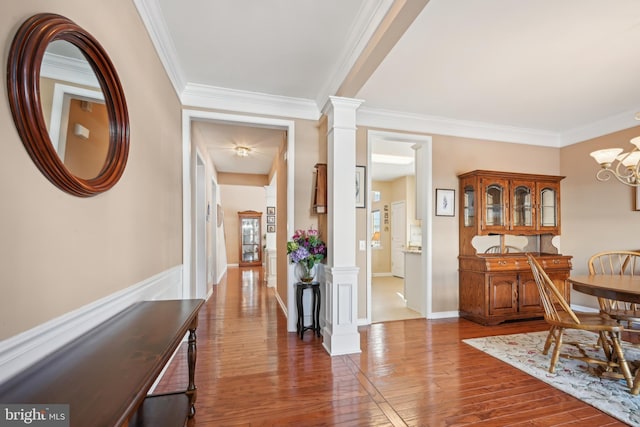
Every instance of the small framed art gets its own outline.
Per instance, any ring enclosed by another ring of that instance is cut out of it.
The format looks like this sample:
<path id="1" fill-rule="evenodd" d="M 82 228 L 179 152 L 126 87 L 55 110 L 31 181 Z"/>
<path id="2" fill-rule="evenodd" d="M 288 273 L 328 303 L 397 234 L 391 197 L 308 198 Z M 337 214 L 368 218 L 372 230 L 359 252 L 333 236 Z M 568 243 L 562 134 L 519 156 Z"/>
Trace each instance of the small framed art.
<path id="1" fill-rule="evenodd" d="M 435 212 L 436 216 L 455 216 L 455 190 L 451 189 L 436 189 L 436 201 L 435 199 L 436 208 Z"/>

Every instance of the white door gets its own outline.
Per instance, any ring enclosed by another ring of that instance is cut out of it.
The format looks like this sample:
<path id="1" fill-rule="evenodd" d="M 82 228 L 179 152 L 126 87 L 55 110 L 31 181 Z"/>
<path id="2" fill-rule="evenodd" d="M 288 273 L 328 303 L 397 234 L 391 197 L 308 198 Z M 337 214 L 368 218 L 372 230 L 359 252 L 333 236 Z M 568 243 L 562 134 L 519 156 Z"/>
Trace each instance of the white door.
<path id="1" fill-rule="evenodd" d="M 406 210 L 405 201 L 399 202 L 392 202 L 391 207 L 391 271 L 393 276 L 404 278 L 405 273 L 404 258 L 404 253 L 406 238 Z"/>

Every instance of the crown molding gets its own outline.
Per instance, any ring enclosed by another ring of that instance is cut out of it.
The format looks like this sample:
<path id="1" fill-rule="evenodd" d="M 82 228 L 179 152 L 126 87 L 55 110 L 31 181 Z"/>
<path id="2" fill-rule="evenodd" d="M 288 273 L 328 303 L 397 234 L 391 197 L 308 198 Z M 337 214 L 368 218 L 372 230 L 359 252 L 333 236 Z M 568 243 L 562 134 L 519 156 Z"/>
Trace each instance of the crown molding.
<path id="1" fill-rule="evenodd" d="M 40 75 L 47 78 L 74 83 L 100 89 L 100 85 L 93 70 L 87 61 L 45 52 L 42 63 Z"/>
<path id="2" fill-rule="evenodd" d="M 307 99 L 281 96 L 209 86 L 200 84 L 188 83 L 180 96 L 183 106 L 227 110 L 245 113 L 269 115 L 311 120 L 318 120 L 321 116 L 320 110 L 314 101 Z"/>
<path id="3" fill-rule="evenodd" d="M 364 2 L 357 16 L 358 20 L 353 26 L 353 30 L 350 34 L 348 39 L 344 44 L 345 47 L 340 57 L 343 59 L 335 68 L 328 79 L 322 87 L 316 99 L 317 105 L 324 105 L 328 100 L 329 96 L 335 94 L 367 45 L 378 27 L 383 20 L 393 4 L 393 0 L 379 0 L 375 2 Z"/>
<path id="4" fill-rule="evenodd" d="M 625 112 L 596 121 L 587 125 L 571 129 L 560 134 L 560 143 L 562 147 L 567 146 L 622 130 L 638 126 L 639 124 L 635 117 L 640 108 Z"/>
<path id="5" fill-rule="evenodd" d="M 151 0 L 134 0 L 135 5 L 158 55 L 178 97 L 180 96 L 187 83 L 182 70 L 178 67 L 179 62 L 176 49 L 172 39 L 169 35 L 168 29 L 157 1 Z"/>
<path id="6" fill-rule="evenodd" d="M 445 135 L 469 138 L 490 140 L 514 143 L 553 147 L 560 147 L 560 137 L 557 133 L 540 130 L 497 125 L 480 122 L 458 120 L 440 117 L 412 114 L 371 108 L 361 107 L 357 112 L 357 125 L 378 128 L 391 129 L 424 133 Z"/>

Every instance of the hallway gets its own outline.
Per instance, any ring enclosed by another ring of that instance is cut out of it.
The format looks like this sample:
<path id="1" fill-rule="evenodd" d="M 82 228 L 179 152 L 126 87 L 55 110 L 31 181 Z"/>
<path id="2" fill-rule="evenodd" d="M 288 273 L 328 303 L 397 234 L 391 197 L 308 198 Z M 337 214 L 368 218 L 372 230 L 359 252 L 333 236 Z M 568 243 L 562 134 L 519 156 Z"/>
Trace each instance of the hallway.
<path id="1" fill-rule="evenodd" d="M 197 364 L 195 381 L 198 388 L 195 417 L 189 425 L 198 426 L 374 426 L 510 425 L 517 426 L 574 424 L 595 426 L 621 425 L 614 419 L 564 393 L 461 342 L 465 338 L 548 329 L 544 321 L 517 322 L 491 327 L 485 327 L 460 319 L 434 320 L 417 319 L 375 324 L 360 328 L 362 353 L 331 357 L 322 348 L 322 340 L 307 332 L 302 340 L 294 333 L 286 332 L 286 320 L 278 306 L 272 289 L 263 285 L 262 268 L 228 268 L 226 279 L 219 284 L 199 315 Z M 185 388 L 187 383 L 186 344 L 183 344 L 167 371 L 156 392 Z"/>

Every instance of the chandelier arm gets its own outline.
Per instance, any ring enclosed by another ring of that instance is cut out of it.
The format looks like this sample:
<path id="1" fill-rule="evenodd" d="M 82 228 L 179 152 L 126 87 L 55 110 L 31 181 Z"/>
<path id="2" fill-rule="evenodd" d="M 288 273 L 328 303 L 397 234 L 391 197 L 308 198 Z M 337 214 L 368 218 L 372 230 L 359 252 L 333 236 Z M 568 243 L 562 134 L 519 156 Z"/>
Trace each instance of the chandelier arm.
<path id="1" fill-rule="evenodd" d="M 603 168 L 598 171 L 596 175 L 597 179 L 602 182 L 607 181 L 612 177 L 616 178 L 620 182 L 626 185 L 633 187 L 640 187 L 640 180 L 636 179 L 636 182 L 629 182 L 625 177 L 629 177 L 632 175 L 624 175 L 621 177 L 617 172 L 617 166 L 615 170 L 608 168 Z M 638 173 L 638 167 L 636 167 L 635 175 Z"/>

